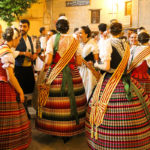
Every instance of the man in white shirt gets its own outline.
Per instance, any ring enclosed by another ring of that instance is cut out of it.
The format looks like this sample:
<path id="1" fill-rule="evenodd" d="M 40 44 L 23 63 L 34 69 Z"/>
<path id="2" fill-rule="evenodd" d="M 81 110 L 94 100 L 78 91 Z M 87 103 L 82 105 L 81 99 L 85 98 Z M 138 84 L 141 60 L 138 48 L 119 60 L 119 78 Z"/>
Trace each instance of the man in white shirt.
<path id="1" fill-rule="evenodd" d="M 45 27 L 41 27 L 39 30 L 40 34 L 40 36 L 37 41 L 37 44 L 36 45 L 37 49 L 40 49 L 40 51 L 39 55 L 36 60 L 35 65 L 34 67 L 36 72 L 40 72 L 42 70 L 44 63 L 44 61 L 43 63 L 45 56 L 44 58 L 45 54 L 45 51 L 47 43 L 47 38 L 46 31 Z"/>
<path id="2" fill-rule="evenodd" d="M 108 35 L 107 34 L 107 24 L 103 23 L 102 23 L 98 25 L 99 33 L 100 35 L 98 43 L 99 53 L 100 56 L 100 53 L 102 50 L 107 44 Z"/>

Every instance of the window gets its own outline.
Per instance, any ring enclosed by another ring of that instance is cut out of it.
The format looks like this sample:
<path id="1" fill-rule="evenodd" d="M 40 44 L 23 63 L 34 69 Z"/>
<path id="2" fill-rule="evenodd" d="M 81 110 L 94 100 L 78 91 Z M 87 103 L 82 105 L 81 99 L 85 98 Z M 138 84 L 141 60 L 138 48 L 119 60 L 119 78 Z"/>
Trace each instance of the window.
<path id="1" fill-rule="evenodd" d="M 91 10 L 91 22 L 92 24 L 96 24 L 100 23 L 100 9 L 95 9 L 97 10 Z"/>
<path id="2" fill-rule="evenodd" d="M 130 24 L 132 27 L 132 1 L 126 1 L 125 4 L 125 16 L 130 16 Z"/>
<path id="3" fill-rule="evenodd" d="M 126 1 L 125 4 L 125 16 L 132 15 L 132 1 Z"/>

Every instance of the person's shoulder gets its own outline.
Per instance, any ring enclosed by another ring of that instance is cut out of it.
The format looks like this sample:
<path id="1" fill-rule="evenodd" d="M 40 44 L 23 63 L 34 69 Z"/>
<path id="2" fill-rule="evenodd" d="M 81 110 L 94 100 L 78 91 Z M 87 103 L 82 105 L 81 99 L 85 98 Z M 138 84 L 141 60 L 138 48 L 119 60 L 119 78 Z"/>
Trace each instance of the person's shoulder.
<path id="1" fill-rule="evenodd" d="M 52 35 L 49 39 L 50 40 L 54 41 L 56 38 L 57 34 Z"/>
<path id="2" fill-rule="evenodd" d="M 73 34 L 60 34 L 61 36 L 68 37 L 73 37 Z"/>
<path id="3" fill-rule="evenodd" d="M 46 40 L 46 36 L 41 36 L 43 37 L 40 37 L 41 42 L 42 41 Z"/>

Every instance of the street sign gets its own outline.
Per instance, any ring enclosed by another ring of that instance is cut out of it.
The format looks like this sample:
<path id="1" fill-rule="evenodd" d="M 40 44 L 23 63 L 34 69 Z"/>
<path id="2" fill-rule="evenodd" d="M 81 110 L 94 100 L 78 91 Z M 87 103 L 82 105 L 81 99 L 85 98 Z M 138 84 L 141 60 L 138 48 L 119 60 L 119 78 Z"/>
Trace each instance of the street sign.
<path id="1" fill-rule="evenodd" d="M 71 1 L 66 1 L 66 7 L 71 7 L 78 6 L 82 6 L 89 5 L 90 4 L 90 0 L 73 0 Z"/>

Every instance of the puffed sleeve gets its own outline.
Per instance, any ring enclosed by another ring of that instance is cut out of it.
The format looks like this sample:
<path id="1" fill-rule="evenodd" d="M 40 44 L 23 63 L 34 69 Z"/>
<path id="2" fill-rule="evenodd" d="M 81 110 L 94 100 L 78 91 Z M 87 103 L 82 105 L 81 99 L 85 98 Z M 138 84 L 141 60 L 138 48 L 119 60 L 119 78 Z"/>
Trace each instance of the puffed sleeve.
<path id="1" fill-rule="evenodd" d="M 46 48 L 46 54 L 52 54 L 53 56 L 53 50 L 54 44 L 54 40 L 56 37 L 56 35 L 54 35 L 48 40 Z"/>
<path id="2" fill-rule="evenodd" d="M 100 57 L 102 62 L 106 61 L 107 60 L 111 60 L 112 48 L 111 43 L 109 39 L 105 40 L 104 39 L 103 48 L 101 48 L 100 53 Z"/>
<path id="3" fill-rule="evenodd" d="M 5 55 L 1 57 L 1 63 L 3 64 L 2 67 L 2 68 L 7 69 L 5 68 L 10 67 L 14 68 L 15 62 L 15 61 L 14 57 L 12 53 L 9 53 L 5 54 Z"/>

